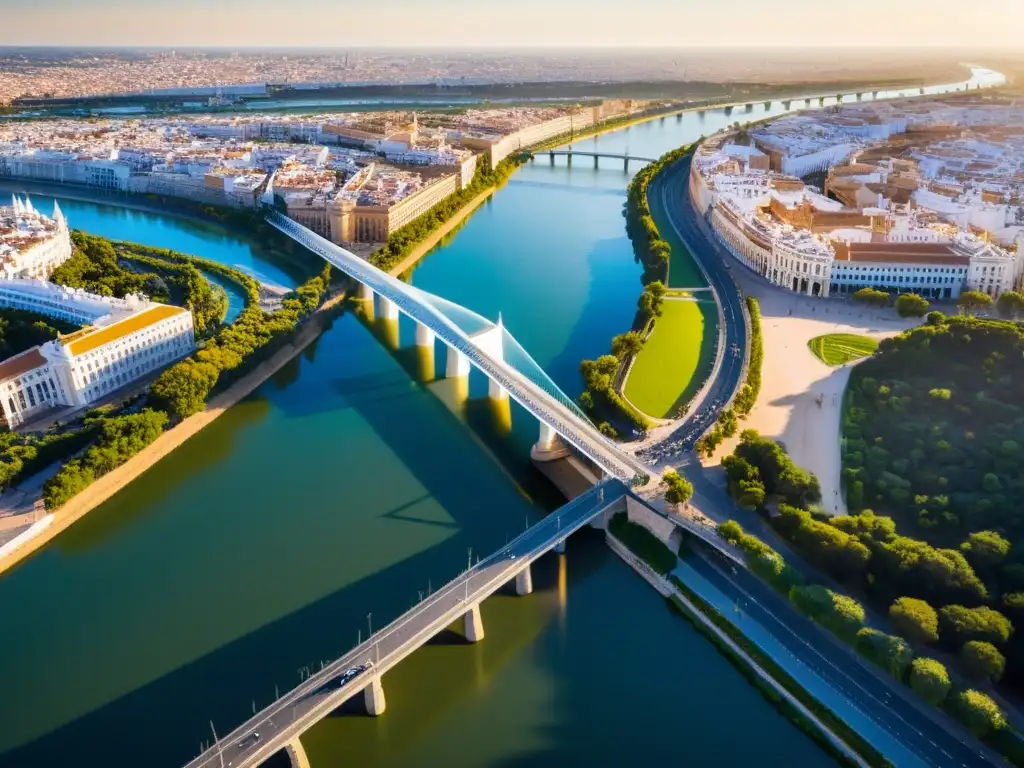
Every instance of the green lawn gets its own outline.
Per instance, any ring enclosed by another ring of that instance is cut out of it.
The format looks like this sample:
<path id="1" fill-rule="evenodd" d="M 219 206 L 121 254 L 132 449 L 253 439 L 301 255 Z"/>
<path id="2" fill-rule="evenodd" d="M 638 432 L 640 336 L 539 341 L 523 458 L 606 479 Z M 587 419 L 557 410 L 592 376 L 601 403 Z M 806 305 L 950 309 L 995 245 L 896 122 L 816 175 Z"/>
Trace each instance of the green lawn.
<path id="1" fill-rule="evenodd" d="M 836 366 L 868 356 L 874 353 L 878 346 L 878 341 L 868 337 L 852 334 L 828 334 L 813 338 L 808 343 L 811 352 L 827 365 Z"/>
<path id="2" fill-rule="evenodd" d="M 669 418 L 696 393 L 712 366 L 717 320 L 717 313 L 713 303 L 705 301 L 667 300 L 663 304 L 663 315 L 656 321 L 654 330 L 636 359 L 625 385 L 625 395 L 635 406 L 648 415 L 658 418 Z"/>

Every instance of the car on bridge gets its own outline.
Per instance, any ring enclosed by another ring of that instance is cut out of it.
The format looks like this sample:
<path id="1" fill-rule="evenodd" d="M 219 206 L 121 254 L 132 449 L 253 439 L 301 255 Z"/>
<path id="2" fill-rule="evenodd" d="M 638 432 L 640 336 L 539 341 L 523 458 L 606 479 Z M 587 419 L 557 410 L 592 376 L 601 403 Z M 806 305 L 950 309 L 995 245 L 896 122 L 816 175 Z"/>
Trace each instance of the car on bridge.
<path id="1" fill-rule="evenodd" d="M 253 732 L 239 741 L 237 744 L 238 749 L 243 750 L 247 749 L 258 743 L 261 737 L 260 732 Z"/>
<path id="2" fill-rule="evenodd" d="M 369 661 L 364 664 L 357 665 L 344 671 L 337 679 L 339 687 L 342 687 L 347 684 L 360 675 L 372 669 L 374 665 L 372 661 Z"/>

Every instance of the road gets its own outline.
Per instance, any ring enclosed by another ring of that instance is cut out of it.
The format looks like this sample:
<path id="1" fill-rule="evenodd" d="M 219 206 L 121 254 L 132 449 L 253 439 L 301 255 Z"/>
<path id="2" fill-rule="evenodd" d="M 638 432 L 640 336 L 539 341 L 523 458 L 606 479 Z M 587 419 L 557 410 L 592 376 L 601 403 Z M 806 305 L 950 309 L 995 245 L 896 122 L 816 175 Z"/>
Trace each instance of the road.
<path id="1" fill-rule="evenodd" d="M 469 607 L 480 602 L 514 578 L 535 559 L 624 497 L 627 488 L 616 480 L 606 480 L 552 513 L 502 549 L 475 565 L 361 644 L 308 678 L 298 686 L 225 736 L 215 745 L 189 763 L 186 768 L 236 768 L 256 766 L 363 689 L 464 614 Z M 339 679 L 347 670 L 372 663 L 373 667 L 354 676 L 342 684 Z"/>
<path id="2" fill-rule="evenodd" d="M 745 613 L 768 631 L 797 658 L 865 714 L 928 764 L 936 766 L 978 766 L 1001 765 L 1002 760 L 941 713 L 925 711 L 908 688 L 896 684 L 855 656 L 854 652 L 826 635 L 822 629 L 793 609 L 757 577 L 742 568 L 734 569 L 718 555 L 708 554 L 709 559 L 716 561 L 715 566 L 698 556 L 686 561 Z M 728 574 L 716 566 L 720 562 Z"/>
<path id="3" fill-rule="evenodd" d="M 689 155 L 654 178 L 648 190 L 649 203 L 673 229 L 668 235 L 685 246 L 704 273 L 720 307 L 723 330 L 720 363 L 712 373 L 712 379 L 701 400 L 670 434 L 641 449 L 637 454 L 656 464 L 660 459 L 680 455 L 690 450 L 705 430 L 716 421 L 722 409 L 736 391 L 741 382 L 744 358 L 742 353 L 748 343 L 742 296 L 732 279 L 726 261 L 716 249 L 717 243 L 708 242 L 702 232 L 700 218 L 689 203 L 688 186 L 691 159 Z"/>

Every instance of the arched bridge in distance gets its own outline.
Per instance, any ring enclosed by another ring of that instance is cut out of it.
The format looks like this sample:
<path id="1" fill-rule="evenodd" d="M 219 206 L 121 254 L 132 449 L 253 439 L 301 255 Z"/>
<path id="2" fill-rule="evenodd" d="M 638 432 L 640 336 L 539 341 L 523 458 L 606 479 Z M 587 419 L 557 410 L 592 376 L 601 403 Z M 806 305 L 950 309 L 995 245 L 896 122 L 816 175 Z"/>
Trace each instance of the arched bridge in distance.
<path id="1" fill-rule="evenodd" d="M 629 162 L 637 162 L 643 164 L 654 162 L 656 158 L 650 158 L 632 155 L 627 152 L 622 153 L 591 151 L 576 151 L 570 147 L 566 149 L 546 150 L 539 152 L 531 153 L 531 157 L 535 158 L 538 154 L 548 154 L 552 165 L 556 157 L 565 156 L 570 166 L 574 157 L 593 158 L 594 167 L 598 169 L 601 158 L 623 161 L 623 170 L 628 172 Z"/>

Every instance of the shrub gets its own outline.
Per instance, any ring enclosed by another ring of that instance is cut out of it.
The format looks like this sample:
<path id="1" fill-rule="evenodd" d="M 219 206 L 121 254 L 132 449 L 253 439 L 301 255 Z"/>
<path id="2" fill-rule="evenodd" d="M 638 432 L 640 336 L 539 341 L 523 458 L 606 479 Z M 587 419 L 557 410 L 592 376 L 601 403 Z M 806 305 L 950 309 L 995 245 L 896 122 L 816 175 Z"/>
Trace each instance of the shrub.
<path id="1" fill-rule="evenodd" d="M 955 646 L 974 640 L 987 642 L 997 645 L 1006 643 L 1014 630 L 1009 620 L 999 612 L 986 606 L 975 608 L 969 608 L 959 605 L 952 605 L 941 608 L 939 612 L 941 632 L 945 642 Z"/>
<path id="2" fill-rule="evenodd" d="M 997 683 L 1001 678 L 1005 669 L 1005 659 L 998 649 L 990 643 L 981 641 L 970 641 L 964 644 L 960 654 L 966 670 L 974 679 L 985 679 Z"/>
<path id="3" fill-rule="evenodd" d="M 920 657 L 912 661 L 909 682 L 911 688 L 928 703 L 934 706 L 940 706 L 946 698 L 951 687 L 951 682 L 947 671 L 944 665 L 933 659 Z"/>
<path id="4" fill-rule="evenodd" d="M 903 636 L 912 641 L 924 643 L 935 643 L 938 639 L 938 615 L 935 610 L 930 604 L 923 600 L 907 597 L 900 597 L 889 607 L 889 615 L 896 630 Z"/>
<path id="5" fill-rule="evenodd" d="M 884 633 L 866 626 L 857 632 L 854 644 L 857 651 L 866 658 L 880 667 L 897 680 L 903 681 L 905 673 L 913 658 L 913 652 L 908 643 L 902 638 Z"/>
<path id="6" fill-rule="evenodd" d="M 966 690 L 953 697 L 949 704 L 950 709 L 956 718 L 966 726 L 975 736 L 982 737 L 1006 727 L 1007 722 L 1004 714 L 991 698 L 977 690 Z"/>
<path id="7" fill-rule="evenodd" d="M 800 611 L 847 642 L 853 642 L 858 632 L 863 626 L 865 618 L 864 608 L 858 602 L 847 596 L 836 593 L 820 585 L 794 586 L 789 593 L 790 599 Z"/>
<path id="8" fill-rule="evenodd" d="M 677 473 L 671 470 L 665 472 L 662 479 L 667 486 L 665 494 L 666 501 L 671 504 L 684 504 L 688 502 L 693 494 L 693 487 L 691 483 Z"/>

